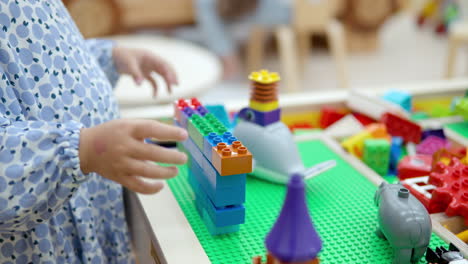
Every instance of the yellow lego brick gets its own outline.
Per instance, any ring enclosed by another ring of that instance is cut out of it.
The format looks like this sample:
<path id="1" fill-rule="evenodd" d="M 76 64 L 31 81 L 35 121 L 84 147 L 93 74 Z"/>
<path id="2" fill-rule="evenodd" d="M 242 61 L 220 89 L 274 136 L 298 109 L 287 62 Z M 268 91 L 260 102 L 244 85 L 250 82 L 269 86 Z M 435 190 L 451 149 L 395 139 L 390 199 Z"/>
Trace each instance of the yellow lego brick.
<path id="1" fill-rule="evenodd" d="M 341 144 L 343 148 L 351 154 L 360 158 L 363 156 L 363 152 L 364 142 L 367 139 L 372 138 L 371 132 L 367 131 L 363 131 L 359 133 L 344 140 Z"/>
<path id="2" fill-rule="evenodd" d="M 258 72 L 252 72 L 249 76 L 249 80 L 263 84 L 269 84 L 274 83 L 280 81 L 280 77 L 278 73 L 274 72 L 270 72 L 267 70 L 262 70 Z"/>
<path id="3" fill-rule="evenodd" d="M 278 100 L 273 101 L 265 103 L 259 102 L 254 100 L 250 100 L 250 104 L 249 105 L 251 109 L 263 112 L 267 112 L 275 110 L 279 108 L 279 104 Z"/>

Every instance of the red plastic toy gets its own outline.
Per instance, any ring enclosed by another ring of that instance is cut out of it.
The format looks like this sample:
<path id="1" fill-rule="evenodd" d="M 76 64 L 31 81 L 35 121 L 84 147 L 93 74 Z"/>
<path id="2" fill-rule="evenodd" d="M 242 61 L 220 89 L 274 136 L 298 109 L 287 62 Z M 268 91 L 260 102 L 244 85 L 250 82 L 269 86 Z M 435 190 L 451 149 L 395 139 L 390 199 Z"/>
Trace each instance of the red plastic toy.
<path id="1" fill-rule="evenodd" d="M 326 128 L 342 118 L 346 115 L 346 112 L 340 111 L 334 108 L 328 107 L 324 107 L 321 109 L 321 113 L 319 123 L 321 128 Z"/>
<path id="2" fill-rule="evenodd" d="M 428 155 L 416 155 L 412 156 L 407 156 L 402 159 L 399 163 L 397 167 L 398 176 L 400 180 L 405 180 L 403 179 L 418 177 L 423 176 L 427 176 L 430 174 L 432 166 L 432 157 Z"/>
<path id="3" fill-rule="evenodd" d="M 452 158 L 451 162 L 448 166 L 441 162 L 437 164 L 435 171 L 430 174 L 429 183 L 438 187 L 432 192 L 432 198 L 429 204 L 429 211 L 444 211 L 449 217 L 457 215 L 465 217 L 465 224 L 468 224 L 468 166 L 461 163 L 459 159 L 455 158 Z"/>
<path id="4" fill-rule="evenodd" d="M 421 140 L 421 136 L 422 130 L 420 126 L 408 120 L 388 112 L 382 116 L 382 121 L 386 126 L 389 133 L 393 136 L 397 136 L 402 137 L 405 142 L 412 142 L 418 144 Z"/>

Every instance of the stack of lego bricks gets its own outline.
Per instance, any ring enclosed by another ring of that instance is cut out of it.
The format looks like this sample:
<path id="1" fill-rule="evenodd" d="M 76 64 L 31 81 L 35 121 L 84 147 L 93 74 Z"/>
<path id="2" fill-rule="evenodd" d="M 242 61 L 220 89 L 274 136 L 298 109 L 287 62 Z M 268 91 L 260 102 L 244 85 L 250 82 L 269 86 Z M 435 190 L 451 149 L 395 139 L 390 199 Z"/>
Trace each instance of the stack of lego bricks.
<path id="1" fill-rule="evenodd" d="M 207 110 L 195 97 L 190 100 L 180 99 L 174 103 L 175 113 L 175 124 L 187 130 L 190 138 L 177 146 L 189 155 L 189 180 L 195 196 L 195 205 L 200 216 L 211 234 L 216 235 L 239 231 L 239 225 L 245 222 L 245 209 L 244 205 L 245 199 L 246 174 L 252 172 L 252 155 L 246 147 L 232 135 L 220 120 Z"/>
<path id="2" fill-rule="evenodd" d="M 253 120 L 249 120 L 262 126 L 266 126 L 280 121 L 281 111 L 279 107 L 277 85 L 280 78 L 277 73 L 271 73 L 265 70 L 254 72 L 248 77 L 252 82 L 252 89 L 249 106 L 249 111 L 251 111 L 248 115 Z"/>

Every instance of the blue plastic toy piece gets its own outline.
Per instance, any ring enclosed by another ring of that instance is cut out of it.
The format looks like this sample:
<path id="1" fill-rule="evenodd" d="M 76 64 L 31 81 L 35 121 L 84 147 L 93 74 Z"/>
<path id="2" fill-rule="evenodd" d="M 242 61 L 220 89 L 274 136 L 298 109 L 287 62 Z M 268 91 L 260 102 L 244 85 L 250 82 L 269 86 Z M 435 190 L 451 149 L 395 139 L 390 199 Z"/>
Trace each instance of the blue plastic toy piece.
<path id="1" fill-rule="evenodd" d="M 412 97 L 409 93 L 402 91 L 397 91 L 393 90 L 395 91 L 390 91 L 386 92 L 384 96 L 382 98 L 387 101 L 394 103 L 401 106 L 404 109 L 409 112 L 411 112 L 412 108 Z"/>
<path id="2" fill-rule="evenodd" d="M 393 175 L 397 175 L 397 166 L 400 159 L 401 154 L 401 150 L 403 142 L 403 139 L 400 137 L 392 137 L 392 142 L 390 152 L 390 159 L 389 174 Z"/>
<path id="3" fill-rule="evenodd" d="M 211 184 L 206 175 L 200 167 L 196 162 L 192 162 L 190 168 L 191 172 L 190 172 L 197 181 L 203 191 L 209 198 L 213 204 L 217 207 L 222 207 L 232 205 L 239 205 L 245 203 L 245 181 L 246 175 L 244 174 L 235 175 L 232 180 L 230 178 L 226 183 L 223 178 L 228 178 L 232 176 L 220 176 L 221 179 L 217 179 L 218 186 L 215 187 Z M 229 183 L 233 183 L 233 185 L 228 185 Z M 224 184 L 224 187 L 219 186 Z M 237 182 L 235 181 L 237 178 Z"/>
<path id="4" fill-rule="evenodd" d="M 207 213 L 213 225 L 217 227 L 221 227 L 235 225 L 244 223 L 245 219 L 245 207 L 242 205 L 234 205 L 222 207 L 216 207 L 210 200 L 199 184 L 197 180 L 194 176 L 189 174 L 189 182 L 191 185 L 195 195 L 195 201 L 198 207 L 203 208 Z"/>
<path id="5" fill-rule="evenodd" d="M 223 123 L 225 127 L 229 128 L 228 129 L 232 128 L 232 125 L 230 121 L 228 113 L 225 108 L 224 105 L 205 105 L 206 109 L 215 116 L 219 120 Z"/>

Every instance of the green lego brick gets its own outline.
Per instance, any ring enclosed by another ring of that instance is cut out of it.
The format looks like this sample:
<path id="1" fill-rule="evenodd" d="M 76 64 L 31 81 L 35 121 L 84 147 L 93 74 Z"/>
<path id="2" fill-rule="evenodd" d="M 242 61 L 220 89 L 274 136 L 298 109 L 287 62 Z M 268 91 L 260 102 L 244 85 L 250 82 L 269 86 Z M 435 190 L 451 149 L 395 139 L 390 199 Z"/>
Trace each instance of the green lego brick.
<path id="1" fill-rule="evenodd" d="M 199 115 L 193 115 L 188 119 L 187 129 L 190 136 L 198 147 L 203 151 L 204 145 L 204 137 L 208 135 L 209 133 L 214 132 L 220 135 L 229 130 L 212 114 L 210 112 L 203 117 Z"/>
<path id="2" fill-rule="evenodd" d="M 437 104 L 435 105 L 434 105 L 429 114 L 432 117 L 438 118 L 439 117 L 445 117 L 452 116 L 453 114 L 453 112 L 449 109 L 451 108 L 446 106 Z"/>
<path id="3" fill-rule="evenodd" d="M 315 226 L 323 242 L 323 249 L 319 255 L 321 263 L 374 263 L 378 264 L 391 263 L 393 258 L 393 252 L 387 241 L 378 238 L 374 233 L 377 225 L 377 209 L 373 202 L 373 198 L 377 188 L 362 175 L 320 141 L 311 141 L 298 143 L 300 153 L 306 167 L 334 158 L 338 162 L 336 167 L 312 179 L 306 183 L 306 199 Z M 192 191 L 187 180 L 187 167 L 182 165 L 179 176 L 168 181 L 174 195 L 211 262 L 215 264 L 229 264 L 250 263 L 253 256 L 265 256 L 264 239 L 276 220 L 284 200 L 285 186 L 266 182 L 252 177 L 248 177 L 246 188 L 246 221 L 240 228 L 239 232 L 215 237 L 211 236 L 195 208 Z M 434 233 L 431 240 L 431 248 L 438 246 L 448 246 Z"/>
<path id="4" fill-rule="evenodd" d="M 364 141 L 364 147 L 363 160 L 365 164 L 366 164 L 376 172 L 381 175 L 384 176 L 387 174 L 389 165 L 390 153 L 390 143 L 385 139 L 369 139 Z"/>
<path id="5" fill-rule="evenodd" d="M 467 97 L 463 97 L 465 98 L 460 99 L 458 103 L 456 104 L 455 108 L 455 112 L 460 115 L 466 120 L 468 120 L 468 99 Z"/>

